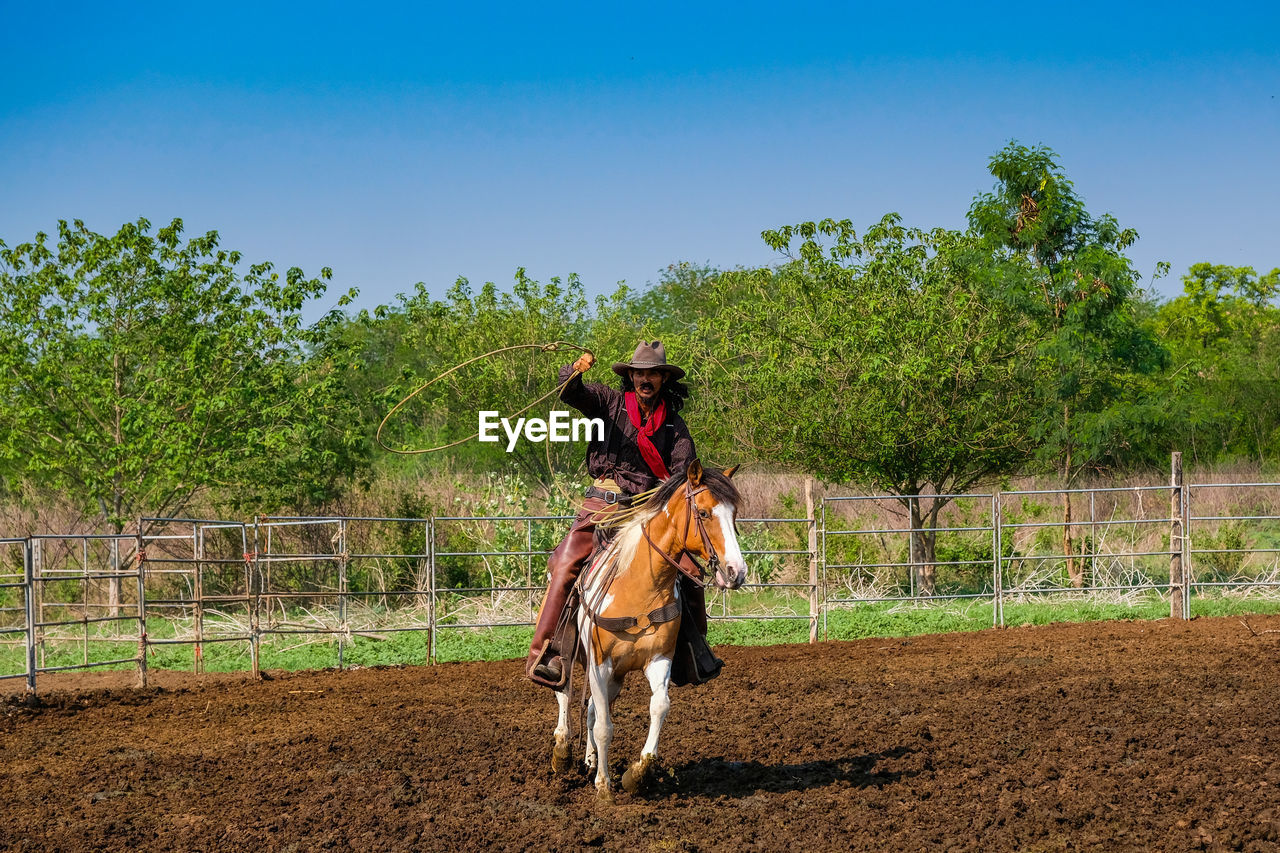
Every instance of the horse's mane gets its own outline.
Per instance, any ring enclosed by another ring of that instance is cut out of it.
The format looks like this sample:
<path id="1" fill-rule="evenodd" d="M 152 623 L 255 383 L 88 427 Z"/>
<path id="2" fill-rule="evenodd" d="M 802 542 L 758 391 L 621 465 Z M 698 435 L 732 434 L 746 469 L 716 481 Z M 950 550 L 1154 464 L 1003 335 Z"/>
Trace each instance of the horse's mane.
<path id="1" fill-rule="evenodd" d="M 718 502 L 730 503 L 740 509 L 741 495 L 731 479 L 718 470 L 707 468 L 703 469 L 702 483 L 707 486 Z M 646 509 L 652 508 L 652 511 L 641 514 L 650 517 L 661 509 L 687 481 L 687 470 L 673 474 L 664 481 L 647 503 Z"/>

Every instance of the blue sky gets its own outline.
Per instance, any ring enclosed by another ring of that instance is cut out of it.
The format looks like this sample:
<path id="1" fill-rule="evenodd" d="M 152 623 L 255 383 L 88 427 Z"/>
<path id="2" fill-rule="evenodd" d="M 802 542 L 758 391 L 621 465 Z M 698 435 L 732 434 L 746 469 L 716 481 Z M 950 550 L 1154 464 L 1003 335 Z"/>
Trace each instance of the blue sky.
<path id="1" fill-rule="evenodd" d="M 619 279 L 640 287 L 678 260 L 729 267 L 775 261 L 758 236 L 764 228 L 827 216 L 852 219 L 859 229 L 895 210 L 912 225 L 962 227 L 972 196 L 991 187 L 986 160 L 1011 139 L 1052 147 L 1093 213 L 1109 212 L 1142 235 L 1130 256 L 1145 277 L 1164 259 L 1174 270 L 1156 289 L 1175 294 L 1187 265 L 1202 260 L 1267 268 L 1280 265 L 1280 15 L 1275 4 L 817 4 L 589 4 L 393 5 L 301 4 L 22 4 L 0 0 L 0 238 L 12 245 L 74 217 L 103 232 L 143 215 L 157 225 L 181 216 L 191 233 L 213 229 L 249 259 L 335 271 L 334 297 L 349 285 L 361 288 L 360 308 L 388 301 L 420 280 L 440 296 L 457 276 L 508 285 L 518 265 L 540 280 L 578 272 L 591 293 L 609 292 Z"/>

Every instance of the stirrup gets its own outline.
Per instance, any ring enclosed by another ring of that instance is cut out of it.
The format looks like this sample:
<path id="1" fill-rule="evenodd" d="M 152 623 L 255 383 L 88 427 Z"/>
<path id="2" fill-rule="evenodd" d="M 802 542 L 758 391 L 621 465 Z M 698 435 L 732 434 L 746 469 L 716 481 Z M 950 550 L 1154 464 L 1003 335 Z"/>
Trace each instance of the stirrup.
<path id="1" fill-rule="evenodd" d="M 551 641 L 547 640 L 544 644 L 536 663 L 526 670 L 527 677 L 536 684 L 556 690 L 563 690 L 567 681 L 568 668 L 564 659 L 556 650 L 551 647 Z"/>
<path id="2" fill-rule="evenodd" d="M 725 663 L 714 654 L 704 639 L 696 630 L 689 633 L 694 636 L 683 636 L 678 640 L 672 672 L 672 683 L 676 686 L 699 685 L 718 677 Z"/>
<path id="3" fill-rule="evenodd" d="M 545 662 L 535 665 L 532 672 L 541 678 L 551 682 L 558 683 L 563 682 L 563 660 L 558 654 L 550 658 Z"/>

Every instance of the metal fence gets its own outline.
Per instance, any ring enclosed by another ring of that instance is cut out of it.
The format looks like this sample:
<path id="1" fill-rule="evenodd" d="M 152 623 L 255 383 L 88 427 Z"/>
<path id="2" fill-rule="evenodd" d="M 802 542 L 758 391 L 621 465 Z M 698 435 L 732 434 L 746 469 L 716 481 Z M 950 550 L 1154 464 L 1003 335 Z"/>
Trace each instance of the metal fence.
<path id="1" fill-rule="evenodd" d="M 263 642 L 300 644 L 320 640 L 336 645 L 340 668 L 353 642 L 386 639 L 396 632 L 421 632 L 431 663 L 446 632 L 533 625 L 545 584 L 547 557 L 568 526 L 569 516 L 445 516 L 428 518 L 261 517 L 251 521 L 143 518 L 130 534 L 36 536 L 0 540 L 0 679 L 23 679 L 33 691 L 38 673 L 133 665 L 146 683 L 149 656 L 166 647 L 190 648 L 190 668 L 203 672 L 206 647 L 229 643 L 257 673 Z M 734 592 L 716 592 L 707 599 L 710 619 L 808 621 L 810 641 L 828 634 L 831 619 L 871 607 L 891 614 L 932 607 L 990 607 L 991 625 L 1005 625 L 1006 607 L 1027 603 L 1106 600 L 1121 604 L 1163 598 L 1174 616 L 1190 617 L 1192 596 L 1275 594 L 1280 587 L 1280 483 L 1181 484 L 1173 485 L 918 496 L 833 496 L 810 502 L 804 517 L 740 519 L 740 537 L 749 565 L 748 584 Z"/>

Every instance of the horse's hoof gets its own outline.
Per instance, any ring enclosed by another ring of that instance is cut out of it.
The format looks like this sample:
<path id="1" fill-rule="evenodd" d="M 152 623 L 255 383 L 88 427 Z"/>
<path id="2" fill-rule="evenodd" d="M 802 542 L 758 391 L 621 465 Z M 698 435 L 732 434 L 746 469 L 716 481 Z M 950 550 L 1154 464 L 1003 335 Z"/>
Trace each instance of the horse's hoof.
<path id="1" fill-rule="evenodd" d="M 654 761 L 653 756 L 645 756 L 631 765 L 622 777 L 622 787 L 628 794 L 637 794 L 648 780 Z"/>
<path id="2" fill-rule="evenodd" d="M 597 801 L 600 805 L 611 806 L 615 805 L 615 797 L 612 789 L 608 787 L 597 787 Z"/>
<path id="3" fill-rule="evenodd" d="M 557 775 L 563 775 L 569 773 L 573 767 L 572 751 L 567 744 L 562 747 L 558 746 L 554 749 L 552 759 L 552 771 Z"/>

